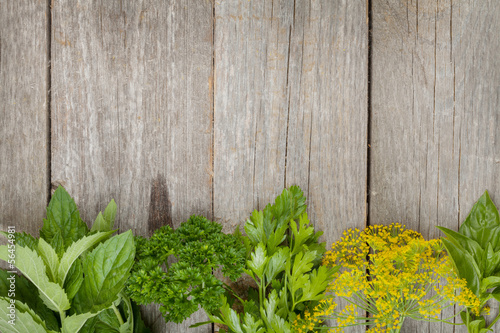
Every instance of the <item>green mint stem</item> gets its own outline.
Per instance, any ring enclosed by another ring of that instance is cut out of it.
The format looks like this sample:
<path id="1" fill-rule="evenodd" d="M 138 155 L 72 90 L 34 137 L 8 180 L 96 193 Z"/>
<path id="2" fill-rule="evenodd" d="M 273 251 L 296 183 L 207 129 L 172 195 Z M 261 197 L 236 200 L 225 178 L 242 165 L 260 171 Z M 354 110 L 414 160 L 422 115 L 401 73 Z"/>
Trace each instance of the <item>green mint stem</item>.
<path id="1" fill-rule="evenodd" d="M 115 314 L 117 317 L 120 324 L 120 326 L 124 324 L 124 322 L 118 309 L 114 304 L 112 304 L 113 312 L 114 310 Z"/>

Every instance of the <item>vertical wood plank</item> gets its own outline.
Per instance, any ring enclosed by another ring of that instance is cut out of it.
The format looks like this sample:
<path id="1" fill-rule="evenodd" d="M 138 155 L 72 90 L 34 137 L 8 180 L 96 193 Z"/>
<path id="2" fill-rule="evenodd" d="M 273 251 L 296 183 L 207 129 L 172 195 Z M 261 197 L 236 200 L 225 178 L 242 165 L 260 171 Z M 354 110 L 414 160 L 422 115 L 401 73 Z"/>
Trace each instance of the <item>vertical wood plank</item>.
<path id="1" fill-rule="evenodd" d="M 212 215 L 212 177 L 211 173 L 212 121 L 211 89 L 213 45 L 213 6 L 211 1 L 153 0 L 135 1 L 66 1 L 60 0 L 53 3 L 53 77 L 52 97 L 53 103 L 52 122 L 53 180 L 65 186 L 81 208 L 83 219 L 90 223 L 113 197 L 119 206 L 118 225 L 122 231 L 132 228 L 136 234 L 147 234 L 165 224 L 177 226 L 192 214 Z M 201 311 L 180 325 L 167 324 L 153 306 L 145 310 L 147 324 L 156 332 L 212 332 L 211 324 L 188 330 L 191 324 L 207 319 Z"/>
<path id="2" fill-rule="evenodd" d="M 7 230 L 7 226 L 15 226 L 18 232 L 24 231 L 36 235 L 41 226 L 47 204 L 48 186 L 48 98 L 48 83 L 47 35 L 48 7 L 46 1 L 16 1 L 0 0 L 0 203 L 0 230 Z"/>
<path id="3" fill-rule="evenodd" d="M 364 226 L 366 222 L 367 59 L 367 42 L 366 3 L 339 1 L 263 1 L 216 1 L 215 55 L 214 182 L 214 214 L 230 231 L 238 224 L 242 225 L 253 209 L 261 209 L 287 186 L 299 184 L 308 197 L 309 215 L 318 228 L 324 231 L 326 240 L 330 245 L 346 228 Z"/>
<path id="4" fill-rule="evenodd" d="M 289 83 L 288 90 L 290 113 L 289 117 L 286 174 L 287 186 L 298 184 L 303 188 L 308 198 L 308 214 L 317 229 L 324 231 L 323 240 L 327 242 L 327 247 L 339 239 L 343 231 L 352 228 L 364 228 L 366 224 L 366 211 L 368 107 L 368 32 L 366 3 L 362 1 L 309 1 L 297 0 L 291 37 Z M 345 332 L 365 332 L 365 327 L 345 328 Z M 347 304 L 340 302 L 339 308 Z"/>
<path id="5" fill-rule="evenodd" d="M 498 53 L 500 44 L 493 31 L 498 30 L 500 11 L 489 1 L 470 4 L 464 1 L 391 1 L 373 1 L 372 116 L 372 135 L 370 199 L 370 220 L 372 224 L 381 223 L 401 222 L 422 233 L 426 239 L 440 237 L 436 225 L 445 226 L 456 230 L 468 213 L 473 203 L 485 189 L 489 189 L 493 197 L 498 196 L 498 186 L 495 182 L 500 173 L 499 149 L 495 144 L 499 133 L 498 104 L 499 100 L 498 85 L 500 75 Z M 410 332 L 449 332 L 454 328 L 444 324 L 427 324 L 407 322 L 403 330 Z M 462 328 L 455 328 L 455 332 L 463 332 Z"/>
<path id="6" fill-rule="evenodd" d="M 288 96 L 290 109 L 290 122 L 288 128 L 288 143 L 286 173 L 287 186 L 298 184 L 303 188 L 308 198 L 309 216 L 317 228 L 325 232 L 324 237 L 328 244 L 337 241 L 344 230 L 353 227 L 363 228 L 366 222 L 367 132 L 367 110 L 368 32 L 366 4 L 361 2 L 339 1 L 307 1 L 297 0 L 291 42 Z"/>
<path id="7" fill-rule="evenodd" d="M 287 114 L 288 109 L 286 88 L 290 29 L 293 16 L 293 1 L 257 1 L 238 0 L 234 1 L 215 1 L 215 61 L 214 160 L 214 213 L 217 220 L 224 222 L 226 231 L 232 231 L 238 224 L 243 225 L 253 209 L 262 209 L 283 190 L 286 147 Z"/>
<path id="8" fill-rule="evenodd" d="M 488 190 L 493 201 L 500 209 L 500 129 L 500 56 L 500 40 L 496 32 L 500 30 L 500 9 L 496 1 L 465 2 L 453 0 L 452 42 L 455 77 L 454 91 L 456 115 L 461 118 L 458 134 L 459 138 L 459 153 L 458 176 L 459 191 L 457 198 L 459 205 L 459 212 L 456 227 L 463 222 L 469 213 L 475 201 L 483 194 L 484 190 Z M 491 320 L 495 317 L 499 310 L 497 302 L 493 302 Z M 493 328 L 495 332 L 500 331 L 500 323 L 497 322 Z M 467 332 L 461 328 L 455 332 Z"/>

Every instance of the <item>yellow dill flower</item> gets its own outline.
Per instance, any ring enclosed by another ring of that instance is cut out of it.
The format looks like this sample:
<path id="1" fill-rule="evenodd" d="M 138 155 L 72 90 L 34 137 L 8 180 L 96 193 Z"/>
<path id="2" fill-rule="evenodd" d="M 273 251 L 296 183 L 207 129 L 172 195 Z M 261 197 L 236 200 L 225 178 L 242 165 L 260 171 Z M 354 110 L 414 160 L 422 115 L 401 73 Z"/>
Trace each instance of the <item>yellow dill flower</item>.
<path id="1" fill-rule="evenodd" d="M 387 226 L 378 225 L 370 226 L 363 231 L 350 229 L 344 232 L 343 237 L 332 245 L 332 249 L 325 254 L 322 264 L 330 266 L 340 265 L 342 268 L 328 289 L 332 296 L 318 305 L 310 316 L 310 322 L 332 319 L 337 320 L 332 332 L 354 325 L 366 325 L 370 327 L 369 332 L 399 331 L 405 319 L 410 318 L 417 320 L 447 320 L 438 318 L 442 309 L 456 304 L 473 309 L 473 313 L 479 313 L 480 308 L 479 299 L 466 287 L 466 281 L 458 278 L 440 240 L 425 241 L 422 235 L 398 223 Z M 333 305 L 336 298 L 348 300 L 348 305 L 340 309 L 325 304 Z M 368 318 L 356 314 L 367 311 L 372 315 Z"/>

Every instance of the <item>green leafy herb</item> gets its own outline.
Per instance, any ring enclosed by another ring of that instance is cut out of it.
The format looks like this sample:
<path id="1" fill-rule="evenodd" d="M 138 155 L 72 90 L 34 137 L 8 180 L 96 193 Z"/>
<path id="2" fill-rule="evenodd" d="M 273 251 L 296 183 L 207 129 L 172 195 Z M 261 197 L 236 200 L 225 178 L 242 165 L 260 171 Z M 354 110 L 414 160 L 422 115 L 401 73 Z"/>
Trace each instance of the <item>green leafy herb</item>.
<path id="1" fill-rule="evenodd" d="M 325 243 L 319 243 L 320 232 L 315 232 L 308 219 L 306 212 L 305 198 L 299 187 L 293 185 L 290 189 L 286 189 L 276 199 L 274 205 L 268 204 L 263 211 L 254 211 L 244 227 L 248 237 L 239 236 L 247 249 L 246 273 L 255 281 L 257 289 L 250 287 L 247 299 L 241 297 L 234 291 L 222 297 L 223 304 L 217 312 L 206 311 L 213 322 L 226 325 L 230 332 L 244 333 L 265 332 L 287 333 L 292 332 L 291 324 L 299 314 L 304 314 L 307 309 L 313 309 L 325 296 L 325 291 L 337 268 L 328 268 L 320 265 L 322 256 L 325 251 Z M 235 308 L 244 310 L 238 312 Z"/>
<path id="2" fill-rule="evenodd" d="M 490 331 L 496 321 L 500 319 L 499 314 L 487 328 L 483 314 L 489 312 L 489 308 L 485 307 L 487 300 L 494 299 L 500 302 L 500 277 L 500 222 L 500 215 L 486 190 L 473 207 L 467 218 L 460 227 L 458 232 L 442 227 L 437 227 L 447 236 L 442 238 L 444 244 L 454 264 L 456 271 L 460 277 L 466 279 L 468 287 L 478 296 L 480 301 L 479 310 L 467 309 L 461 313 L 461 318 L 466 325 L 469 333 L 481 333 Z"/>
<path id="3" fill-rule="evenodd" d="M 234 280 L 240 276 L 243 269 L 245 257 L 245 251 L 237 236 L 222 234 L 222 226 L 201 216 L 191 216 L 188 221 L 183 223 L 175 230 L 167 226 L 160 228 L 148 239 L 141 237 L 137 237 L 136 262 L 134 266 L 128 283 L 127 290 L 133 300 L 140 304 L 157 303 L 161 304 L 160 309 L 166 321 L 180 322 L 196 311 L 200 305 L 209 311 L 214 311 L 221 306 L 220 298 L 225 292 L 223 284 L 212 274 L 212 270 L 220 268 L 223 274 L 230 279 Z M 168 260 L 171 256 L 177 259 L 175 264 Z M 166 271 L 161 267 L 166 265 Z"/>
<path id="4" fill-rule="evenodd" d="M 135 245 L 131 231 L 112 237 L 114 220 L 116 215 L 116 205 L 113 200 L 106 209 L 104 214 L 99 213 L 98 218 L 90 231 L 81 219 L 73 198 L 60 186 L 55 192 L 47 209 L 47 217 L 40 232 L 41 238 L 37 239 L 25 233 L 14 233 L 15 244 L 10 233 L 2 232 L 9 240 L 9 246 L 0 246 L 0 259 L 12 262 L 15 245 L 15 266 L 22 276 L 14 275 L 16 281 L 15 302 L 11 304 L 10 280 L 13 274 L 0 269 L 0 331 L 5 332 L 31 332 L 94 333 L 101 332 L 98 327 L 89 324 L 102 322 L 101 312 L 116 317 L 111 322 L 118 333 L 148 333 L 146 326 L 136 326 L 139 330 L 134 329 L 134 322 L 142 323 L 138 314 L 133 312 L 130 300 L 122 291 L 129 276 L 135 254 Z M 15 326 L 9 323 L 6 314 L 7 306 L 13 306 L 16 311 Z M 124 313 L 126 320 L 121 319 Z"/>

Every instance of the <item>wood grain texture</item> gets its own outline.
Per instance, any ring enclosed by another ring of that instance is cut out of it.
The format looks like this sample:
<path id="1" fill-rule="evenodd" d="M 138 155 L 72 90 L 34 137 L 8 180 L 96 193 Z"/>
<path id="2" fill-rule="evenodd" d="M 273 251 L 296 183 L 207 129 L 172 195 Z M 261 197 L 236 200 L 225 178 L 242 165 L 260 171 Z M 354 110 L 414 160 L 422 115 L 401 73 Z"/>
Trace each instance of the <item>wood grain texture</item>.
<path id="1" fill-rule="evenodd" d="M 498 111 L 500 74 L 499 60 L 500 43 L 495 33 L 499 28 L 500 11 L 492 1 L 469 2 L 463 1 L 373 1 L 372 124 L 370 203 L 370 224 L 400 222 L 423 233 L 425 238 L 436 238 L 441 235 L 435 227 L 439 225 L 454 229 L 464 220 L 473 204 L 485 189 L 489 189 L 494 200 L 500 196 L 497 180 L 500 174 L 498 139 L 500 125 Z M 406 322 L 404 332 L 450 332 L 451 327 L 443 324 L 427 324 Z M 461 328 L 455 328 L 455 332 L 466 332 Z"/>
<path id="2" fill-rule="evenodd" d="M 52 180 L 65 186 L 81 208 L 82 218 L 90 223 L 113 197 L 118 205 L 118 226 L 122 232 L 132 227 L 136 234 L 146 234 L 165 224 L 177 226 L 192 214 L 212 215 L 212 177 L 211 173 L 212 121 L 211 85 L 213 46 L 213 4 L 209 1 L 185 0 L 157 1 L 59 1 L 53 2 L 52 97 Z M 158 312 L 150 306 L 146 311 L 146 320 L 155 333 L 168 332 L 212 332 L 211 324 L 188 330 L 189 325 L 207 319 L 200 312 L 180 325 L 165 324 Z"/>
<path id="3" fill-rule="evenodd" d="M 309 216 L 317 228 L 325 232 L 324 237 L 328 245 L 337 240 L 343 231 L 351 227 L 364 227 L 366 223 L 367 132 L 368 114 L 367 110 L 368 32 L 366 4 L 361 2 L 341 1 L 303 1 L 297 0 L 293 27 L 291 34 L 290 63 L 288 92 L 290 112 L 289 117 L 286 174 L 286 186 L 297 184 L 303 188 L 308 199 Z"/>
<path id="4" fill-rule="evenodd" d="M 366 222 L 367 62 L 367 41 L 366 4 L 341 1 L 298 1 L 216 1 L 215 56 L 214 181 L 214 214 L 217 219 L 224 222 L 227 230 L 243 224 L 253 209 L 261 209 L 281 192 L 284 186 L 299 185 L 308 197 L 309 214 L 318 229 L 325 231 L 325 240 L 330 244 L 339 237 L 342 231 L 350 227 L 363 227 Z"/>
<path id="5" fill-rule="evenodd" d="M 364 228 L 366 224 L 367 143 L 368 119 L 367 99 L 368 95 L 368 32 L 366 3 L 362 1 L 305 1 L 297 0 L 293 26 L 291 32 L 290 65 L 288 82 L 289 116 L 286 170 L 286 185 L 299 184 L 308 198 L 308 216 L 317 229 L 324 231 L 323 239 L 329 248 L 331 244 L 339 239 L 343 231 L 352 228 Z M 345 332 L 366 332 L 364 327 L 345 328 Z M 340 302 L 338 308 L 343 308 L 348 303 Z"/>
<path id="6" fill-rule="evenodd" d="M 0 230 L 7 230 L 7 226 L 15 226 L 18 232 L 24 231 L 36 235 L 41 226 L 47 204 L 48 186 L 48 91 L 48 70 L 47 35 L 48 9 L 46 1 L 16 1 L 0 0 Z"/>
<path id="7" fill-rule="evenodd" d="M 237 224 L 243 225 L 253 209 L 262 209 L 283 190 L 284 184 L 288 105 L 287 100 L 287 75 L 290 28 L 293 16 L 293 1 L 257 1 L 237 0 L 237 1 L 215 1 L 215 46 L 214 137 L 214 213 L 217 220 L 224 222 L 226 231 L 232 231 Z"/>

